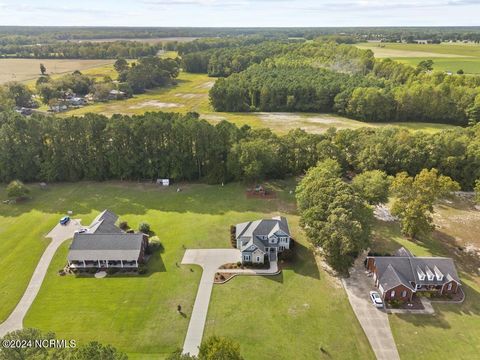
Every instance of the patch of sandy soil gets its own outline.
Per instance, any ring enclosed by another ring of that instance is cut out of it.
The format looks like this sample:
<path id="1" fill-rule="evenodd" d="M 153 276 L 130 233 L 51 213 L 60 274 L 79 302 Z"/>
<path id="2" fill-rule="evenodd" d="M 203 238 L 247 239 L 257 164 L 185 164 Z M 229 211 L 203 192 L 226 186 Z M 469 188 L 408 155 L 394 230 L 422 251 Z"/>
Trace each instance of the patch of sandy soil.
<path id="1" fill-rule="evenodd" d="M 165 108 L 175 108 L 183 106 L 182 104 L 174 103 L 167 103 L 156 100 L 147 100 L 149 101 L 144 101 L 135 105 L 133 105 L 129 106 L 129 109 L 140 109 L 148 107 Z"/>
<path id="2" fill-rule="evenodd" d="M 205 96 L 204 94 L 200 94 L 184 93 L 178 93 L 174 96 L 184 99 L 188 99 L 201 98 Z"/>
<path id="3" fill-rule="evenodd" d="M 215 82 L 216 81 L 208 81 L 206 82 L 201 84 L 196 87 L 196 88 L 201 89 L 210 89 L 214 86 Z"/>
<path id="4" fill-rule="evenodd" d="M 227 120 L 227 118 L 222 116 L 211 114 L 202 114 L 201 117 L 203 119 L 208 120 L 206 121 L 219 122 L 225 120 Z"/>

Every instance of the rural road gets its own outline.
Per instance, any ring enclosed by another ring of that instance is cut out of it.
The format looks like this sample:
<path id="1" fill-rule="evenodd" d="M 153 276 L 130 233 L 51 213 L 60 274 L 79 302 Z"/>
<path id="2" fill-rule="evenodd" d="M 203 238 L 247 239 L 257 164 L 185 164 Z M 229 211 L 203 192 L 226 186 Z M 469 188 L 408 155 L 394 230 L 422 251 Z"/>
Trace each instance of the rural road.
<path id="1" fill-rule="evenodd" d="M 188 249 L 185 253 L 181 264 L 191 264 L 200 265 L 203 269 L 202 275 L 193 309 L 184 344 L 183 349 L 184 354 L 190 353 L 190 355 L 198 355 L 200 345 L 202 340 L 204 328 L 207 316 L 210 299 L 214 282 L 214 276 L 220 266 L 227 263 L 235 263 L 241 260 L 241 254 L 239 250 L 235 249 Z"/>
<path id="2" fill-rule="evenodd" d="M 387 313 L 382 309 L 378 309 L 373 306 L 369 298 L 369 291 L 374 290 L 373 279 L 368 277 L 364 273 L 364 268 L 363 263 L 364 257 L 360 257 L 356 262 L 350 273 L 350 277 L 342 280 L 343 285 L 347 293 L 351 305 L 357 318 L 365 333 L 378 360 L 400 360 L 398 352 L 391 330 Z"/>
<path id="3" fill-rule="evenodd" d="M 72 220 L 65 226 L 58 224 L 52 230 L 46 237 L 53 239 L 47 247 L 39 261 L 25 292 L 17 305 L 6 321 L 0 324 L 0 337 L 3 337 L 7 333 L 16 330 L 22 329 L 23 325 L 23 320 L 26 314 L 36 297 L 39 291 L 49 266 L 54 255 L 61 244 L 65 241 L 73 237 L 75 231 L 81 228 L 80 220 Z"/>

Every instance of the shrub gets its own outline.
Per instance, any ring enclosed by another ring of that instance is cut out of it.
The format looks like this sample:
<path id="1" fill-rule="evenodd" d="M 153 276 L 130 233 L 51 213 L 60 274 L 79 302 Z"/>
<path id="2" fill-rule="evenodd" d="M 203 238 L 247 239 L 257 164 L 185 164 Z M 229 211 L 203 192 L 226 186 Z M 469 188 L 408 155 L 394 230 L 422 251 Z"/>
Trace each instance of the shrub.
<path id="1" fill-rule="evenodd" d="M 13 180 L 15 181 L 10 182 L 6 189 L 7 193 L 8 198 L 14 198 L 19 199 L 25 197 L 30 191 L 22 182 L 18 180 Z"/>
<path id="2" fill-rule="evenodd" d="M 394 299 L 395 300 L 390 300 L 389 303 L 391 307 L 395 309 L 399 308 L 402 304 L 402 302 L 398 300 Z"/>
<path id="3" fill-rule="evenodd" d="M 278 256 L 280 260 L 291 261 L 293 259 L 294 255 L 294 254 L 293 250 L 289 249 L 285 249 L 283 252 L 279 253 L 279 256 Z"/>
<path id="4" fill-rule="evenodd" d="M 126 231 L 129 229 L 128 223 L 126 221 L 122 221 L 121 223 L 120 221 L 119 227 L 121 230 Z"/>
<path id="5" fill-rule="evenodd" d="M 90 274 L 95 274 L 97 272 L 97 268 L 88 268 L 87 272 Z"/>
<path id="6" fill-rule="evenodd" d="M 148 246 L 146 250 L 146 254 L 149 255 L 157 251 L 161 251 L 163 250 L 163 246 L 158 237 L 156 236 L 155 236 L 149 239 L 149 241 Z"/>
<path id="7" fill-rule="evenodd" d="M 241 267 L 242 264 L 241 261 L 238 261 L 237 263 L 237 267 Z"/>
<path id="8" fill-rule="evenodd" d="M 106 274 L 112 275 L 118 272 L 120 270 L 117 268 L 109 267 L 111 268 L 108 268 L 106 272 L 108 273 Z"/>
<path id="9" fill-rule="evenodd" d="M 146 274 L 147 272 L 147 267 L 144 265 L 140 265 L 138 268 L 138 273 L 141 274 Z"/>
<path id="10" fill-rule="evenodd" d="M 141 222 L 139 226 L 139 231 L 145 234 L 150 234 L 151 232 L 150 224 L 149 224 L 145 222 Z"/>

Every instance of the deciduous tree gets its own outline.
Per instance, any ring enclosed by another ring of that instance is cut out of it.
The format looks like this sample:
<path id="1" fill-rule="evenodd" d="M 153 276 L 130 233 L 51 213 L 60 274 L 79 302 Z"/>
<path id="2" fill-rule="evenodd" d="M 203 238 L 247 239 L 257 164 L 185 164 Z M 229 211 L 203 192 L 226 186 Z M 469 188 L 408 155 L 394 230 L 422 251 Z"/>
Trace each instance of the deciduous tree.
<path id="1" fill-rule="evenodd" d="M 433 207 L 435 201 L 450 194 L 453 191 L 459 190 L 459 185 L 449 177 L 438 174 L 436 169 L 429 170 L 425 169 L 414 177 L 409 176 L 406 172 L 398 173 L 392 183 L 391 190 L 395 198 L 392 208 L 392 214 L 398 217 L 401 223 L 402 233 L 409 238 L 414 238 L 419 235 L 426 234 L 433 231 L 434 227 L 432 215 L 434 210 Z"/>

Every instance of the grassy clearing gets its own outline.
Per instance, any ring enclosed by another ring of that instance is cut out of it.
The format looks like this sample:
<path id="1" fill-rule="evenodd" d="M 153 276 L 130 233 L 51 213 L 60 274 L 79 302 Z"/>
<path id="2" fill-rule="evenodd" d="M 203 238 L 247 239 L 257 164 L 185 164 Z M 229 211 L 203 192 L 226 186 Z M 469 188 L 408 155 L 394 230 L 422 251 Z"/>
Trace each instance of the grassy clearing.
<path id="1" fill-rule="evenodd" d="M 446 256 L 454 259 L 461 278 L 466 295 L 465 303 L 459 305 L 433 304 L 436 312 L 433 316 L 425 315 L 390 315 L 390 323 L 401 357 L 407 359 L 435 359 L 455 357 L 461 359 L 477 359 L 480 348 L 480 293 L 479 259 L 469 255 L 457 247 L 467 239 L 474 238 L 478 231 L 478 223 L 473 217 L 478 217 L 478 211 L 466 208 L 465 202 L 458 199 L 451 204 L 443 203 L 436 207 L 438 212 L 435 219 L 438 228 L 433 235 L 415 242 L 410 241 L 401 236 L 398 224 L 386 223 L 377 221 L 376 228 L 372 250 L 380 252 L 392 252 L 401 246 L 405 246 L 418 256 Z M 462 221 L 460 217 L 468 216 Z"/>
<path id="2" fill-rule="evenodd" d="M 434 62 L 433 67 L 435 70 L 454 73 L 461 69 L 467 74 L 480 74 L 480 57 L 476 58 L 432 58 L 433 62 Z M 416 58 L 396 58 L 395 60 L 412 66 L 416 66 L 422 59 Z"/>
<path id="3" fill-rule="evenodd" d="M 88 69 L 103 67 L 114 62 L 114 60 L 74 60 L 68 59 L 63 60 L 55 59 L 0 59 L 0 84 L 10 81 L 19 81 L 36 80 L 40 75 L 39 67 L 41 62 L 47 67 L 47 73 L 51 75 L 68 73 L 77 70 L 84 71 Z"/>
<path id="4" fill-rule="evenodd" d="M 25 320 L 25 326 L 54 331 L 61 338 L 76 338 L 81 344 L 92 339 L 113 344 L 136 359 L 161 358 L 175 349 L 182 346 L 201 273 L 199 268 L 179 265 L 185 248 L 229 247 L 229 226 L 234 223 L 281 213 L 289 217 L 294 236 L 303 240 L 298 225 L 293 196 L 288 193 L 295 185 L 293 181 L 275 183 L 279 197 L 274 200 L 245 199 L 245 185 L 231 184 L 224 187 L 201 185 L 181 185 L 183 191 L 178 193 L 172 188 L 165 189 L 152 185 L 129 183 L 85 183 L 52 185 L 48 191 L 34 193 L 32 201 L 9 214 L 18 221 L 32 218 L 25 227 L 17 226 L 19 255 L 30 252 L 32 243 L 41 240 L 37 235 L 28 242 L 24 240 L 38 225 L 33 215 L 56 220 L 41 226 L 52 227 L 60 214 L 68 208 L 87 225 L 103 208 L 109 208 L 135 228 L 142 221 L 148 221 L 165 246 L 164 252 L 155 254 L 149 264 L 149 274 L 139 277 L 108 277 L 104 279 L 65 277 L 58 276 L 57 271 L 65 265 L 68 243 L 64 244 L 56 254 L 39 294 Z M 289 306 L 296 306 L 288 313 L 286 300 L 279 301 L 280 311 L 265 324 L 267 333 L 274 333 L 281 328 L 285 334 L 295 325 L 298 330 L 296 344 L 306 345 L 307 358 L 315 358 L 320 346 L 335 353 L 340 340 L 332 335 L 332 323 L 348 332 L 349 347 L 340 351 L 351 358 L 360 353 L 363 358 L 372 358 L 372 353 L 342 290 L 329 275 L 318 269 L 310 250 L 301 247 L 301 262 L 292 269 L 287 269 L 280 283 L 274 280 L 247 278 L 256 290 L 247 293 L 256 304 L 252 307 L 261 311 L 266 300 L 284 293 L 296 301 Z M 270 338 L 262 335 L 253 344 L 245 337 L 236 339 L 242 343 L 242 351 L 261 354 L 268 347 L 270 354 L 277 358 L 285 358 L 283 347 L 274 348 Z M 37 256 L 28 257 L 16 267 L 26 274 L 30 275 L 41 251 L 37 251 Z M 236 313 L 249 324 L 257 323 L 259 313 L 244 314 Z M 218 309 L 225 309 L 222 299 L 215 297 L 210 305 L 213 312 L 218 315 Z M 6 296 L 12 304 L 19 299 L 8 284 Z M 181 304 L 188 318 L 180 317 L 176 311 L 177 304 Z M 244 329 L 235 321 L 229 324 L 240 335 Z M 285 342 L 290 345 L 289 354 L 294 354 L 296 347 L 292 342 Z M 28 280 L 27 275 L 18 282 L 24 288 Z M 231 285 L 232 292 L 239 292 L 236 280 Z M 236 305 L 243 307 L 242 296 L 237 296 Z M 312 292 L 304 301 L 299 299 L 308 291 Z M 4 227 L 5 219 L 0 218 L 0 228 Z M 0 279 L 8 276 L 8 272 L 1 272 Z M 229 299 L 232 311 L 236 300 Z M 11 245 L 0 254 L 10 251 Z"/>
<path id="5" fill-rule="evenodd" d="M 109 116 L 117 113 L 130 115 L 141 114 L 150 111 L 163 111 L 184 113 L 192 111 L 200 113 L 202 118 L 212 123 L 217 123 L 225 119 L 240 126 L 247 125 L 256 128 L 269 127 L 279 134 L 283 134 L 294 128 L 300 128 L 313 133 L 322 133 L 332 126 L 339 129 L 348 128 L 373 127 L 389 125 L 397 126 L 416 131 L 418 130 L 433 132 L 452 127 L 448 125 L 424 123 L 391 123 L 387 124 L 373 123 L 366 123 L 331 114 L 297 113 L 236 113 L 214 112 L 209 102 L 208 95 L 209 89 L 213 86 L 215 79 L 209 77 L 205 74 L 192 74 L 182 72 L 177 80 L 178 85 L 152 90 L 123 101 L 112 101 L 104 103 L 98 103 L 70 111 L 63 115 L 82 115 L 90 112 L 103 114 Z"/>
<path id="6" fill-rule="evenodd" d="M 431 59 L 434 61 L 433 69 L 441 71 L 448 71 L 454 73 L 461 68 L 467 74 L 480 74 L 480 45 L 471 43 L 465 44 L 452 44 L 448 43 L 436 44 L 411 44 L 389 43 L 362 43 L 357 45 L 360 48 L 372 50 L 377 58 L 392 58 L 400 62 L 415 66 L 422 60 Z"/>

